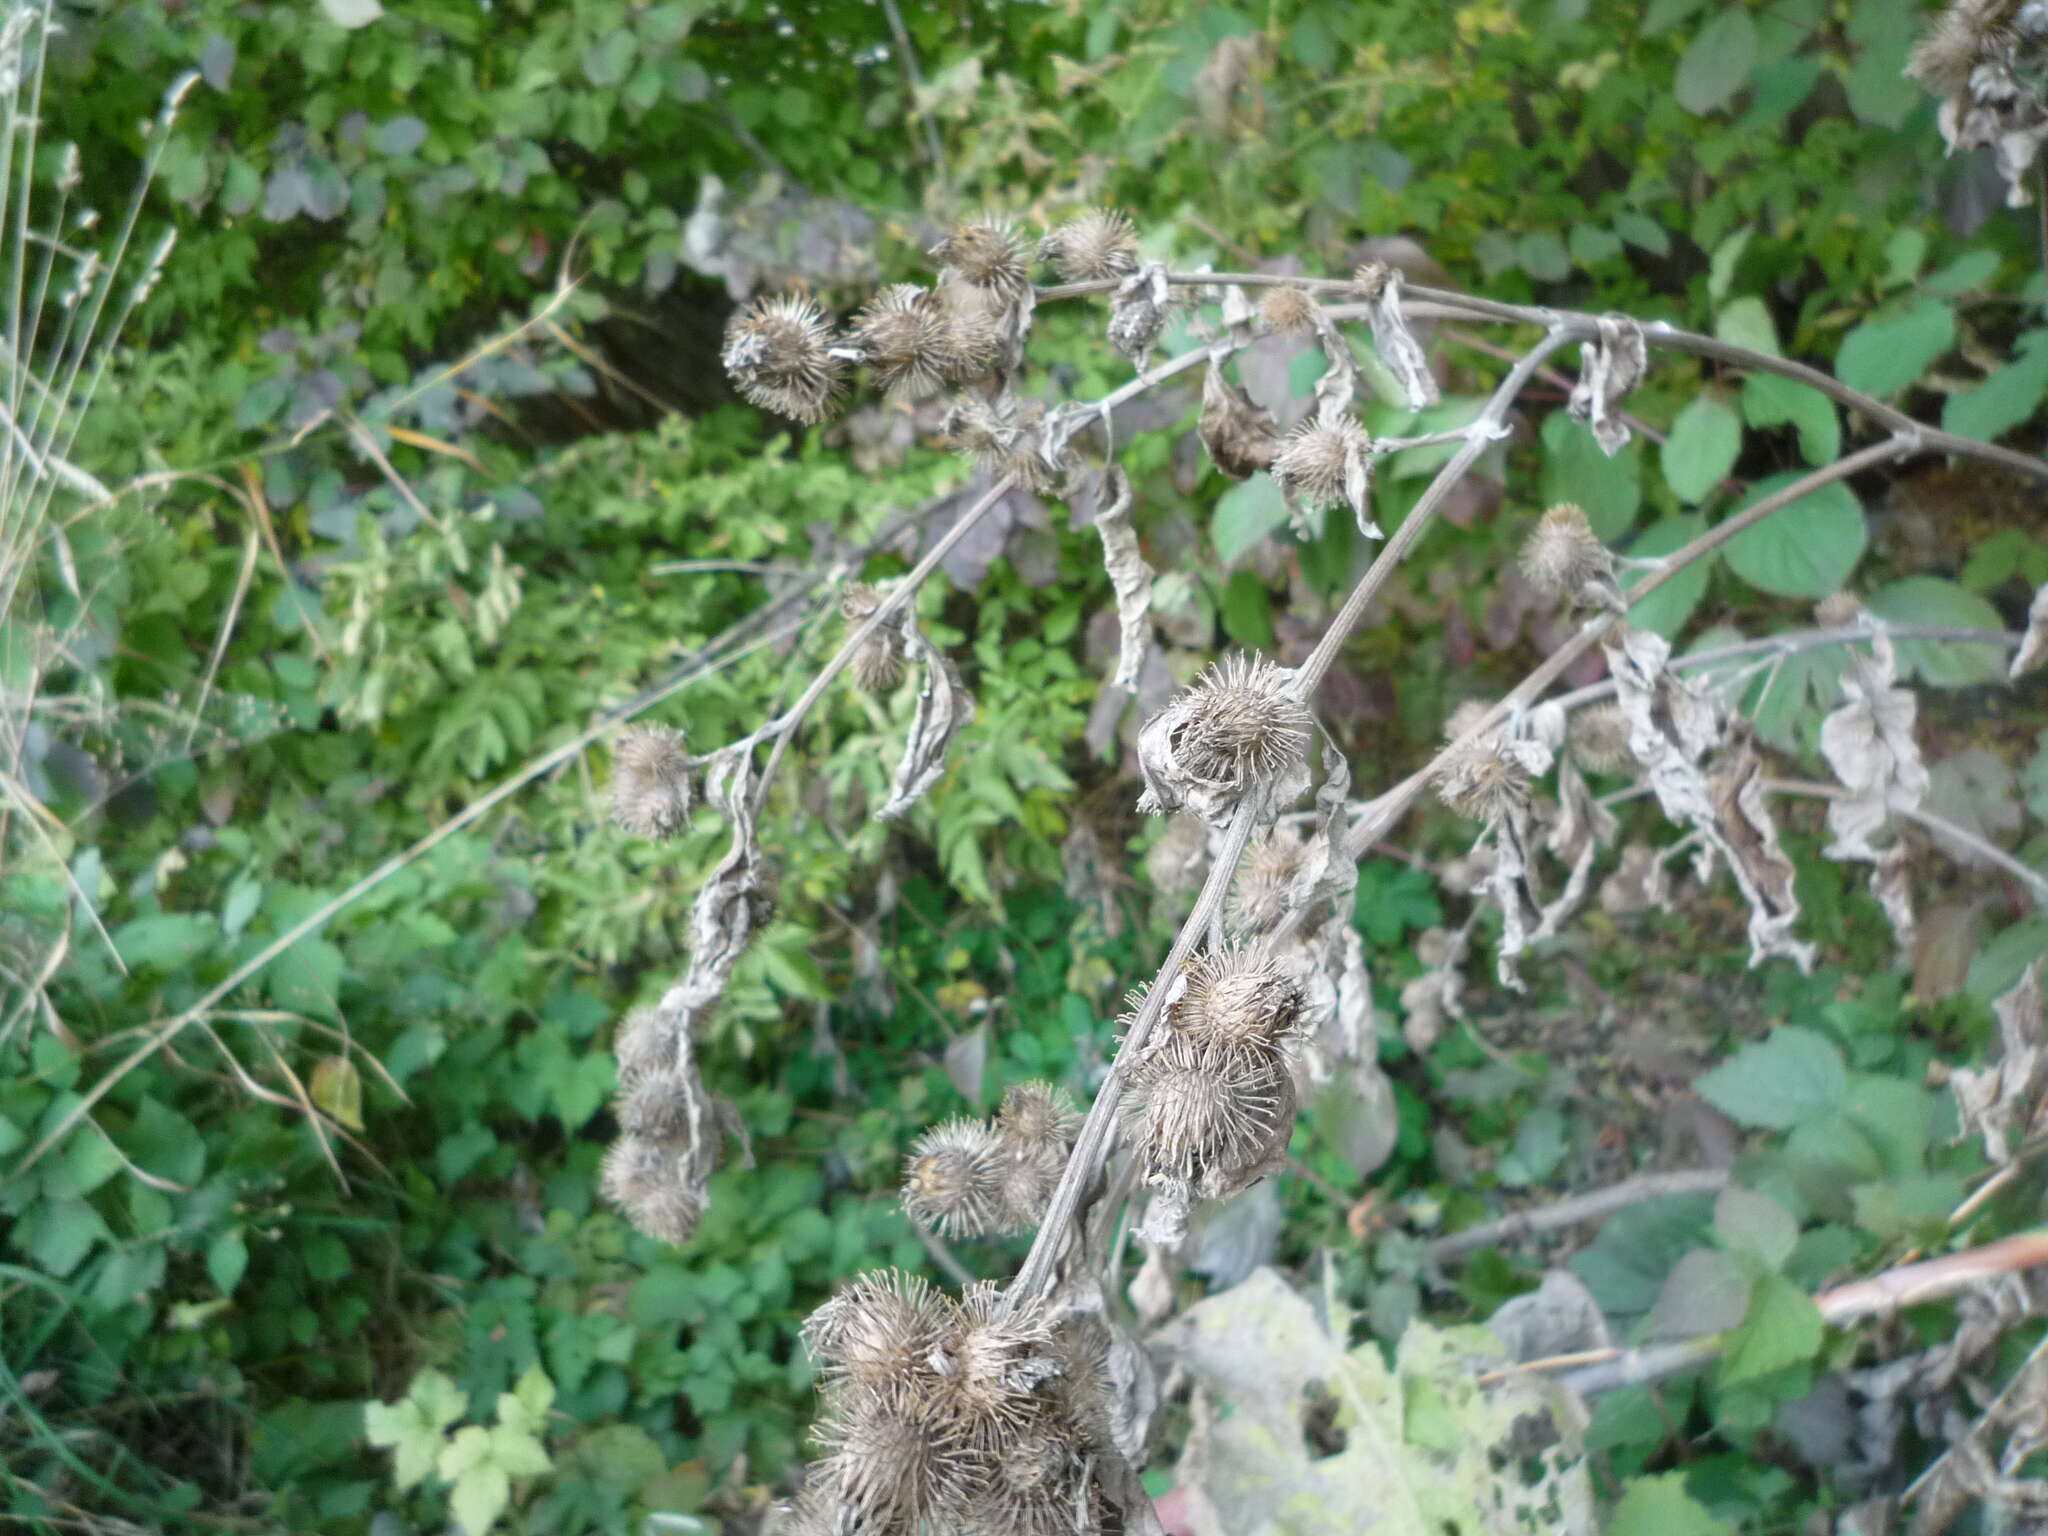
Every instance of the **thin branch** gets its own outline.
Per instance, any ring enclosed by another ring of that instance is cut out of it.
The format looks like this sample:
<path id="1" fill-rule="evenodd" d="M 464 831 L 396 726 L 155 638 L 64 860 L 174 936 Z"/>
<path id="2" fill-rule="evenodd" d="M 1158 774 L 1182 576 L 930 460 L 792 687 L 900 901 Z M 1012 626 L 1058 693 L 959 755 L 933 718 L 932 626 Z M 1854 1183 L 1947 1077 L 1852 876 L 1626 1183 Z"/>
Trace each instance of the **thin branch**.
<path id="1" fill-rule="evenodd" d="M 934 169 L 943 179 L 949 174 L 937 128 L 925 99 L 926 85 L 914 46 L 895 0 L 882 0 L 883 8 L 911 90 L 911 114 L 923 131 L 925 151 Z"/>
<path id="2" fill-rule="evenodd" d="M 1727 1186 L 1731 1173 L 1725 1169 L 1702 1169 L 1644 1175 L 1548 1205 L 1507 1215 L 1438 1239 L 1428 1245 L 1429 1257 L 1439 1262 L 1518 1237 L 1562 1229 L 1609 1216 L 1619 1210 L 1668 1195 L 1719 1191 Z"/>

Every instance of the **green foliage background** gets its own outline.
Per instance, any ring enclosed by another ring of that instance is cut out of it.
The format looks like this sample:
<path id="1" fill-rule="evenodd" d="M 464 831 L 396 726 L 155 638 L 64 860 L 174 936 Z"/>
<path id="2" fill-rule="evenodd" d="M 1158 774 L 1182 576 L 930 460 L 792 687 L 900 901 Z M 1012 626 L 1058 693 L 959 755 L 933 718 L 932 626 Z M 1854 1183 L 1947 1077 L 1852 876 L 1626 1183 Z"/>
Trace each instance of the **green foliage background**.
<path id="1" fill-rule="evenodd" d="M 108 484 L 151 478 L 67 530 L 82 590 L 51 577 L 0 638 L 15 677 L 37 626 L 77 637 L 46 691 L 79 702 L 29 759 L 25 787 L 62 824 L 47 842 L 13 829 L 0 939 L 25 964 L 69 936 L 44 1002 L 8 1000 L 0 1154 L 11 1165 L 142 1040 L 290 925 L 599 714 L 687 670 L 717 637 L 963 480 L 925 448 L 856 455 L 837 427 L 794 437 L 727 398 L 713 361 L 733 282 L 804 276 L 841 308 L 920 268 L 919 248 L 953 211 L 991 207 L 1029 218 L 1114 201 L 1182 267 L 1296 255 L 1310 272 L 1348 272 L 1366 239 L 1401 234 L 1478 292 L 1668 319 L 1806 359 L 1966 433 L 2035 446 L 2048 369 L 2031 221 L 1987 205 L 1980 165 L 1942 161 L 1931 106 L 1897 77 L 1920 15 L 1890 0 L 1382 3 L 905 6 L 925 86 L 912 88 L 879 7 L 623 0 L 399 0 L 355 30 L 343 4 L 104 0 L 72 10 L 49 79 L 48 134 L 80 142 L 90 201 L 120 207 L 169 79 L 199 69 L 143 217 L 181 237 L 73 455 Z M 754 1138 L 687 1249 L 660 1249 L 595 1202 L 616 1020 L 676 973 L 689 897 L 724 845 L 715 823 L 656 850 L 606 824 L 600 763 L 579 756 L 378 884 L 116 1085 L 81 1131 L 0 1185 L 6 1494 L 11 1514 L 353 1531 L 387 1508 L 421 1528 L 499 1483 L 510 1529 L 635 1530 L 644 1512 L 741 1518 L 801 1456 L 812 1382 L 795 1326 L 839 1277 L 928 1259 L 891 1200 L 900 1151 L 922 1127 L 1034 1074 L 1084 1084 L 1112 1047 L 1117 999 L 1148 974 L 1173 914 L 1118 849 L 1142 833 L 1116 759 L 1084 734 L 1106 667 L 1089 621 L 1111 605 L 1094 536 L 1054 508 L 972 587 L 931 586 L 921 620 L 963 662 L 982 709 L 941 791 L 896 831 L 867 819 L 908 707 L 835 692 L 762 824 L 782 877 L 781 916 L 745 959 L 706 1059 Z M 1718 1077 L 1735 1122 L 1833 1148 L 1766 1167 L 1805 1233 L 1757 1274 L 1807 1285 L 1903 1251 L 1976 1161 L 1944 1145 L 1927 1063 L 1983 1051 L 1983 1004 L 2048 937 L 2014 889 L 1971 906 L 1965 987 L 1913 995 L 1861 890 L 1816 857 L 1818 823 L 1794 831 L 1820 975 L 1747 974 L 1728 914 L 1588 924 L 1568 945 L 1598 986 L 1626 993 L 1646 966 L 1696 966 L 1744 1025 L 1793 1021 L 1844 1074 L 1838 1094 L 1759 1119 L 1738 1049 Z M 1521 622 L 1473 651 L 1530 512 L 1570 494 L 1608 538 L 1650 556 L 1843 441 L 1844 423 L 1813 393 L 1664 365 L 1630 406 L 1669 436 L 1600 461 L 1551 414 L 1508 450 L 1503 500 L 1432 536 L 1387 613 L 1350 651 L 1332 720 L 1365 786 L 1412 768 L 1457 700 L 1515 679 L 1539 653 Z M 1888 618 L 2001 627 L 2048 567 L 2039 509 L 1970 498 L 1930 562 L 1867 483 L 1796 545 L 1741 540 L 1642 619 L 1689 640 L 1777 626 L 1850 579 Z M 1502 1068 L 1460 1034 L 1417 1061 L 1389 1026 L 1402 1132 L 1377 1194 L 1452 1223 L 1594 1171 L 1607 1060 L 1546 1045 Z M 1235 490 L 1184 452 L 1193 403 L 1127 445 L 1178 674 L 1227 645 L 1285 644 L 1347 585 L 1365 554 L 1344 528 L 1297 546 L 1253 486 Z M 1403 1239 L 1361 1246 L 1344 1225 L 1359 1188 L 1335 1113 L 1304 1118 L 1280 1258 L 1324 1248 L 1383 1338 L 1419 1309 L 1478 1316 L 1537 1276 L 1496 1255 L 1426 1302 Z M 1699 1392 L 1719 1439 L 1689 1462 L 1691 1490 L 1724 1519 L 1787 1521 L 1821 1495 L 1810 1477 L 1744 1475 L 1774 1408 L 1811 1380 L 1821 1345 L 1772 1339 Z M 836 638 L 801 601 L 801 627 L 716 668 L 654 711 L 707 748 L 749 730 Z M 1971 803 L 2047 869 L 2039 685 L 1998 726 Z M 1384 859 L 1365 869 L 1358 915 L 1388 1007 L 1443 907 L 1429 878 Z M 1693 1207 L 1581 1255 L 1602 1304 L 1624 1313 L 1645 1252 L 1669 1268 L 1712 1224 Z M 1754 696 L 1764 738 L 1808 754 L 1841 665 L 1814 652 Z M 1078 397 L 1123 381 L 1093 311 L 1044 320 L 1033 361 Z M 1619 1400 L 1595 1440 L 1621 1474 L 1665 1468 L 1663 1424 Z M 1112 850 L 1104 895 L 1065 882 L 1061 845 L 1085 824 Z M 1992 676 L 1983 654 L 1947 647 L 1918 658 L 1927 681 L 1968 688 Z M 1381 521 L 1391 527 L 1423 485 L 1419 460 L 1384 476 Z M 1448 1107 L 1477 1164 L 1450 1167 L 1428 1125 Z M 944 1051 L 986 1028 L 986 1072 L 949 1075 Z M 1921 1129 L 1879 1139 L 1865 1088 Z M 1449 857 L 1460 829 L 1427 822 L 1414 851 Z M 900 542 L 865 557 L 870 576 L 905 568 Z M 1958 703 L 1934 729 L 1967 737 L 1977 704 Z"/>

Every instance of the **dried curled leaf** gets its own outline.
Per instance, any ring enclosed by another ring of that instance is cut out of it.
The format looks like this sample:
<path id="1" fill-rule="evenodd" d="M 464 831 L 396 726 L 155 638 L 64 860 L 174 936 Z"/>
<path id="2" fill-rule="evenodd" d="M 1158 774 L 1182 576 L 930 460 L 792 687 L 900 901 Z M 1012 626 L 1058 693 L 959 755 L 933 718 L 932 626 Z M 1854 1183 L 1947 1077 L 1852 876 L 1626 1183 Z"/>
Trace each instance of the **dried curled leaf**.
<path id="1" fill-rule="evenodd" d="M 1642 912 L 1667 910 L 1670 900 L 1664 851 L 1644 843 L 1631 843 L 1624 848 L 1616 868 L 1602 883 L 1599 897 L 1602 910 L 1611 916 L 1631 915 Z"/>
<path id="2" fill-rule="evenodd" d="M 1146 367 L 1163 328 L 1172 299 L 1165 266 L 1162 262 L 1145 262 L 1119 282 L 1112 299 L 1108 338 L 1117 351 L 1141 370 Z"/>
<path id="3" fill-rule="evenodd" d="M 1832 842 L 1825 851 L 1828 858 L 1872 862 L 1872 889 L 1884 906 L 1901 948 L 1910 948 L 1914 934 L 1914 916 L 1905 877 L 1905 847 L 1895 840 L 1880 848 L 1872 839 L 1882 833 L 1894 812 L 1912 811 L 1926 798 L 1931 781 L 1913 736 L 1918 704 L 1912 692 L 1894 685 L 1895 657 L 1889 638 L 1880 632 L 1873 635 L 1871 656 L 1854 655 L 1841 683 L 1847 700 L 1823 721 L 1819 738 L 1823 755 L 1849 794 L 1830 801 L 1827 816 Z"/>
<path id="4" fill-rule="evenodd" d="M 2029 608 L 2024 639 L 2010 666 L 2008 677 L 2015 679 L 2048 661 L 2048 583 L 2044 583 L 2036 593 Z"/>
<path id="5" fill-rule="evenodd" d="M 1254 472 L 1271 468 L 1279 439 L 1279 430 L 1273 415 L 1254 403 L 1242 388 L 1227 382 L 1221 360 L 1212 357 L 1206 374 L 1199 424 L 1200 439 L 1218 469 L 1230 478 L 1243 480 Z"/>
<path id="6" fill-rule="evenodd" d="M 1955 1096 L 1959 1115 L 1958 1141 L 1972 1133 L 1981 1135 L 1986 1156 L 1995 1164 L 2009 1163 L 2022 1143 L 2042 1129 L 2048 1091 L 2048 1027 L 2044 1027 L 2043 975 L 2048 962 L 2037 958 L 2013 988 L 1993 1003 L 1999 1025 L 2002 1050 L 1998 1066 L 1982 1071 L 1954 1069 L 1948 1081 Z"/>
<path id="7" fill-rule="evenodd" d="M 1141 554 L 1131 518 L 1134 496 L 1129 480 L 1121 467 L 1113 465 L 1103 472 L 1095 498 L 1098 509 L 1093 523 L 1103 544 L 1104 562 L 1116 598 L 1119 627 L 1119 659 L 1112 685 L 1134 692 L 1150 638 L 1149 619 L 1153 570 Z"/>
<path id="8" fill-rule="evenodd" d="M 1587 423 L 1604 452 L 1611 457 L 1627 443 L 1631 434 L 1615 407 L 1639 382 L 1647 367 L 1647 347 L 1640 324 L 1627 316 L 1611 315 L 1598 319 L 1599 339 L 1581 344 L 1582 372 L 1569 397 L 1567 409 L 1573 418 Z"/>
<path id="9" fill-rule="evenodd" d="M 905 748 L 892 781 L 890 798 L 876 814 L 877 820 L 893 820 L 907 812 L 944 774 L 948 747 L 955 734 L 974 719 L 975 703 L 963 686 L 953 663 L 905 616 L 902 631 L 908 652 L 922 666 L 922 679 Z"/>
<path id="10" fill-rule="evenodd" d="M 1418 1056 L 1428 1054 L 1451 1019 L 1462 1017 L 1462 967 L 1468 951 L 1473 918 L 1456 931 L 1439 928 L 1426 929 L 1416 940 L 1415 951 L 1427 970 L 1404 986 L 1400 995 L 1404 1040 Z"/>
<path id="11" fill-rule="evenodd" d="M 1423 350 L 1410 329 L 1401 303 L 1402 271 L 1384 262 L 1371 262 L 1359 268 L 1355 277 L 1371 306 L 1369 320 L 1376 350 L 1405 392 L 1409 409 L 1419 411 L 1438 405 L 1441 396 Z"/>
<path id="12" fill-rule="evenodd" d="M 1642 768 L 1667 818 L 1693 828 L 1701 838 L 1698 865 L 1702 880 L 1710 874 L 1715 854 L 1725 856 L 1750 911 L 1751 965 L 1775 954 L 1790 958 L 1804 970 L 1813 965 L 1814 948 L 1790 936 L 1799 912 L 1790 860 L 1783 854 L 1766 802 L 1760 759 L 1747 735 L 1730 743 L 1726 720 L 1713 702 L 1668 669 L 1669 643 L 1647 632 L 1623 629 L 1604 646 L 1621 708 L 1630 725 L 1630 750 Z"/>

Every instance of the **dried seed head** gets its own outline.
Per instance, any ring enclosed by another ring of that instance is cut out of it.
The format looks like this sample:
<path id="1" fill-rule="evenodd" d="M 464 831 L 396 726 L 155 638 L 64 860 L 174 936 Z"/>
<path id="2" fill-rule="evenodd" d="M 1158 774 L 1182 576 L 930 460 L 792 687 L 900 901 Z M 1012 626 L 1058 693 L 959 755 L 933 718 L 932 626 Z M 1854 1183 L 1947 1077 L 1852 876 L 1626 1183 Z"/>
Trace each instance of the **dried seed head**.
<path id="1" fill-rule="evenodd" d="M 806 296 L 781 296 L 758 300 L 736 316 L 727 331 L 721 360 L 740 393 L 748 402 L 807 423 L 823 420 L 842 385 L 844 364 L 834 353 L 834 336 L 821 306 Z"/>
<path id="2" fill-rule="evenodd" d="M 973 1500 L 969 1529 L 991 1536 L 1073 1536 L 1093 1525 L 1077 1525 L 1077 1505 L 1084 1494 L 1084 1463 L 1072 1438 L 1036 1427 L 1009 1441 L 992 1461 L 989 1485 Z"/>
<path id="3" fill-rule="evenodd" d="M 2014 0 L 1956 0 L 1936 19 L 1926 36 L 1915 46 L 1904 71 L 1936 95 L 1950 95 L 1963 92 L 1972 85 L 1971 75 L 1981 61 L 1997 60 L 2009 54 L 2019 40 L 2014 24 L 2018 13 L 2026 9 Z"/>
<path id="4" fill-rule="evenodd" d="M 1460 703 L 1447 719 L 1443 733 L 1446 744 L 1455 743 L 1480 725 L 1493 706 L 1485 701 L 1467 700 Z M 1501 727 L 1497 726 L 1480 739 L 1484 742 L 1498 740 L 1501 734 Z"/>
<path id="5" fill-rule="evenodd" d="M 1103 280 L 1125 276 L 1138 265 L 1138 239 L 1132 222 L 1121 211 L 1105 209 L 1085 212 L 1049 234 L 1041 244 L 1041 256 L 1053 263 L 1063 281 L 1071 283 Z"/>
<path id="6" fill-rule="evenodd" d="M 931 250 L 930 256 L 964 280 L 1008 298 L 1018 296 L 1030 287 L 1030 264 L 1023 241 L 1008 220 L 984 219 L 961 223 Z"/>
<path id="7" fill-rule="evenodd" d="M 889 1269 L 861 1275 L 807 1317 L 801 1331 L 808 1352 L 826 1369 L 857 1383 L 878 1387 L 925 1369 L 943 1341 L 951 1320 L 951 1304 L 919 1276 Z"/>
<path id="8" fill-rule="evenodd" d="M 662 1241 L 677 1245 L 687 1241 L 702 1211 L 702 1196 L 691 1167 L 688 1149 L 628 1134 L 620 1137 L 607 1152 L 601 1171 L 601 1189 L 606 1198 L 623 1211 L 638 1231 Z"/>
<path id="9" fill-rule="evenodd" d="M 905 1165 L 901 1204 L 913 1221 L 949 1236 L 978 1236 L 1003 1226 L 1003 1150 L 995 1132 L 977 1120 L 955 1119 L 928 1130 L 916 1141 Z"/>
<path id="10" fill-rule="evenodd" d="M 886 288 L 857 316 L 851 335 L 879 384 L 891 392 L 912 399 L 923 398 L 944 385 L 987 372 L 993 365 L 998 345 L 995 332 L 984 312 L 949 305 L 936 293 L 909 283 Z"/>
<path id="11" fill-rule="evenodd" d="M 1030 1230 L 1041 1221 L 1065 1169 L 1068 1154 L 1064 1148 L 1046 1147 L 1034 1148 L 1014 1147 L 1005 1142 L 1007 1151 L 1000 1164 L 1000 1230 L 1014 1232 Z"/>
<path id="12" fill-rule="evenodd" d="M 816 1429 L 817 1438 L 831 1449 L 821 1470 L 839 1499 L 838 1528 L 842 1532 L 875 1533 L 916 1530 L 921 1519 L 966 1501 L 982 1481 L 971 1458 L 954 1438 L 933 1433 L 929 1421 L 929 1381 L 905 1382 L 888 1393 L 870 1394 L 846 1415 L 824 1421 Z"/>
<path id="13" fill-rule="evenodd" d="M 1352 280 L 1366 302 L 1374 302 L 1381 298 L 1390 282 L 1396 278 L 1396 270 L 1388 263 L 1381 261 L 1369 261 L 1358 266 L 1354 271 Z"/>
<path id="14" fill-rule="evenodd" d="M 1285 1139 L 1294 1108 L 1292 1079 L 1283 1063 L 1258 1055 L 1210 1049 L 1177 1034 L 1137 1063 L 1132 1075 L 1134 1117 L 1141 1121 L 1147 1179 L 1155 1185 L 1179 1184 L 1207 1192 L 1233 1189 L 1244 1175 L 1261 1166 Z"/>
<path id="15" fill-rule="evenodd" d="M 870 636 L 855 650 L 850 666 L 856 686 L 866 692 L 884 694 L 893 692 L 903 679 L 905 659 L 901 637 L 891 630 L 882 630 Z"/>
<path id="16" fill-rule="evenodd" d="M 971 1285 L 961 1297 L 954 1323 L 935 1366 L 945 1388 L 943 1420 L 985 1442 L 993 1435 L 998 1446 L 1031 1420 L 1039 1406 L 1033 1395 L 1037 1387 L 1058 1373 L 1050 1323 L 1042 1308 L 1025 1308 L 1006 1315 L 1000 1310 L 1001 1292 L 992 1281 Z"/>
<path id="17" fill-rule="evenodd" d="M 1364 428 L 1348 415 L 1329 419 L 1312 417 L 1297 425 L 1282 441 L 1270 468 L 1275 480 L 1312 507 L 1351 505 L 1354 492 L 1362 499 L 1370 472 L 1372 441 Z"/>
<path id="18" fill-rule="evenodd" d="M 1528 805 L 1529 775 L 1523 764 L 1496 739 L 1455 754 L 1439 772 L 1436 786 L 1440 800 L 1458 815 L 1492 824 Z"/>
<path id="19" fill-rule="evenodd" d="M 1575 711 L 1570 717 L 1569 738 L 1570 749 L 1581 767 L 1589 773 L 1633 773 L 1638 765 L 1629 745 L 1630 727 L 1626 716 L 1618 704 L 1611 702 Z"/>
<path id="20" fill-rule="evenodd" d="M 870 635 L 856 649 L 851 663 L 855 684 L 866 692 L 891 693 L 901 681 L 905 662 L 905 643 L 899 629 L 894 624 L 886 624 Z M 872 615 L 881 602 L 881 595 L 873 585 L 854 581 L 842 590 L 840 602 L 842 616 L 852 625 L 857 625 Z"/>
<path id="21" fill-rule="evenodd" d="M 1306 705 L 1288 687 L 1289 673 L 1268 661 L 1236 653 L 1210 669 L 1190 692 L 1188 716 L 1176 746 L 1187 770 L 1210 782 L 1247 787 L 1271 782 L 1306 762 L 1312 720 Z"/>
<path id="22" fill-rule="evenodd" d="M 1519 561 L 1524 575 L 1538 590 L 1575 598 L 1588 584 L 1612 578 L 1612 556 L 1593 532 L 1582 508 L 1575 503 L 1560 503 L 1546 510 L 1525 544 Z"/>
<path id="23" fill-rule="evenodd" d="M 1231 916 L 1234 926 L 1248 935 L 1266 932 L 1282 921 L 1291 909 L 1290 894 L 1306 864 L 1307 848 L 1292 828 L 1277 828 L 1252 843 L 1237 873 L 1231 897 Z"/>
<path id="24" fill-rule="evenodd" d="M 1016 1084 L 1006 1090 L 995 1120 L 1001 1138 L 1015 1148 L 1057 1150 L 1064 1156 L 1078 1129 L 1079 1116 L 1065 1091 L 1047 1082 L 1033 1080 Z"/>
<path id="25" fill-rule="evenodd" d="M 632 726 L 621 732 L 614 742 L 611 787 L 613 821 L 632 835 L 657 840 L 670 838 L 688 826 L 693 795 L 688 755 L 683 732 L 664 726 Z"/>
<path id="26" fill-rule="evenodd" d="M 1836 592 L 1823 599 L 1815 608 L 1816 621 L 1822 628 L 1841 628 L 1857 624 L 1863 612 L 1863 605 L 1854 595 L 1847 592 Z"/>
<path id="27" fill-rule="evenodd" d="M 1306 336 L 1314 333 L 1318 306 L 1308 290 L 1290 285 L 1268 289 L 1260 304 L 1260 317 L 1265 327 L 1272 332 L 1293 336 Z"/>
<path id="28" fill-rule="evenodd" d="M 693 1097 L 686 1084 L 674 1072 L 665 1070 L 648 1073 L 619 1098 L 616 1112 L 622 1127 L 629 1136 L 664 1143 L 691 1142 L 697 1129 L 692 1119 Z"/>
<path id="29" fill-rule="evenodd" d="M 631 1088 L 650 1075 L 672 1070 L 676 1056 L 673 1032 L 659 1009 L 643 1008 L 631 1012 L 618 1033 L 615 1044 L 619 1081 L 622 1087 Z"/>
<path id="30" fill-rule="evenodd" d="M 1174 1011 L 1173 1024 L 1204 1045 L 1271 1053 L 1291 1040 L 1301 1017 L 1304 1001 L 1300 984 L 1257 949 L 1208 950 L 1185 964 L 1186 988 Z"/>
<path id="31" fill-rule="evenodd" d="M 973 460 L 978 468 L 991 475 L 1009 475 L 1027 489 L 1045 489 L 1050 482 L 1050 471 L 1034 451 L 1034 436 L 1017 418 L 1016 408 L 1007 394 L 992 400 L 971 392 L 954 401 L 941 428 L 953 447 Z"/>

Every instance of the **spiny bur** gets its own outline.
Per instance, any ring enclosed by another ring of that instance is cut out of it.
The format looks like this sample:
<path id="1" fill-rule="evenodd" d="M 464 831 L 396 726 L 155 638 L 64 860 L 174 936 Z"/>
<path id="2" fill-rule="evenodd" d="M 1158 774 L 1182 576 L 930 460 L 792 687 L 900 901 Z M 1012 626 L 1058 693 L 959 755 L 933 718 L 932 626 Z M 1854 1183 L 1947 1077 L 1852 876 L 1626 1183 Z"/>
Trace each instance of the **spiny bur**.
<path id="1" fill-rule="evenodd" d="M 759 299 L 735 316 L 726 333 L 721 360 L 739 392 L 748 402 L 807 423 L 823 420 L 844 383 L 844 361 L 835 351 L 835 336 L 820 304 L 805 296 L 779 296 Z"/>
<path id="2" fill-rule="evenodd" d="M 673 837 L 689 825 L 694 790 L 684 733 L 671 727 L 638 725 L 624 729 L 614 741 L 611 786 L 611 806 L 614 822 L 633 835 L 658 841 Z"/>
<path id="3" fill-rule="evenodd" d="M 1210 668 L 1188 694 L 1189 713 L 1177 744 L 1182 764 L 1195 775 L 1213 782 L 1245 787 L 1274 780 L 1306 760 L 1312 721 L 1307 707 L 1288 687 L 1288 673 L 1270 662 L 1239 653 Z"/>
<path id="4" fill-rule="evenodd" d="M 1358 482 L 1369 473 L 1373 443 L 1363 426 L 1347 415 L 1328 419 L 1313 417 L 1298 425 L 1282 439 L 1270 469 L 1275 480 L 1311 507 L 1349 505 Z"/>
<path id="5" fill-rule="evenodd" d="M 1129 218 L 1120 211 L 1103 209 L 1085 212 L 1047 235 L 1041 245 L 1041 256 L 1052 262 L 1063 281 L 1071 283 L 1106 280 L 1126 275 L 1137 268 L 1139 250 L 1136 232 Z"/>

